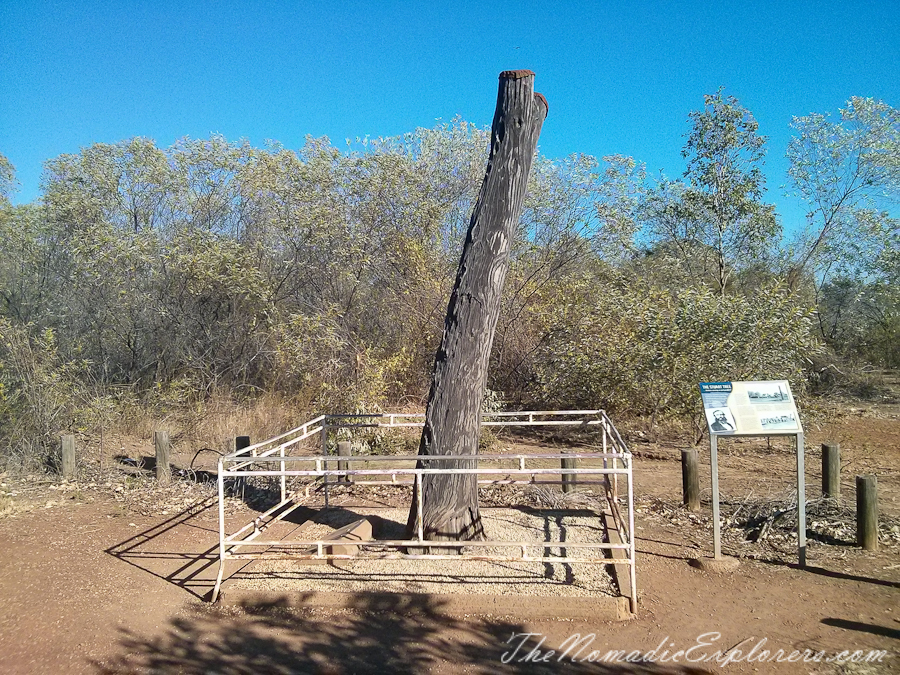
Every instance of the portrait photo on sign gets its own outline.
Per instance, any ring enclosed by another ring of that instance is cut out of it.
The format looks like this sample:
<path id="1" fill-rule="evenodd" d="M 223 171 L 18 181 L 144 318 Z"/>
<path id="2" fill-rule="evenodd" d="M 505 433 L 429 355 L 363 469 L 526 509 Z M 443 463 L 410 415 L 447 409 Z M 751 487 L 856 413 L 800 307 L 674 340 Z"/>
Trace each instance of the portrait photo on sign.
<path id="1" fill-rule="evenodd" d="M 730 411 L 726 408 L 713 408 L 705 410 L 710 431 L 719 433 L 736 432 L 736 426 L 735 421 Z"/>

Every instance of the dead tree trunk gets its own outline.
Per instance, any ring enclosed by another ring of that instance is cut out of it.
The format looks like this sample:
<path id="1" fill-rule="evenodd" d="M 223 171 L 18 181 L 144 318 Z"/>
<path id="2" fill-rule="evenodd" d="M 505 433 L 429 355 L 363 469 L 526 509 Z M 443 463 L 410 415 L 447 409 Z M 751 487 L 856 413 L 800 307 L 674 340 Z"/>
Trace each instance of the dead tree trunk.
<path id="1" fill-rule="evenodd" d="M 464 244 L 455 284 L 448 304 L 442 341 L 435 358 L 433 376 L 419 452 L 423 456 L 473 455 L 477 453 L 480 431 L 481 408 L 494 332 L 499 314 L 501 295 L 508 267 L 510 247 L 520 218 L 529 175 L 540 131 L 548 110 L 545 97 L 533 91 L 534 73 L 527 70 L 501 72 L 497 103 L 492 125 L 490 154 L 481 190 L 473 211 Z M 424 475 L 422 483 L 422 517 L 424 538 L 430 540 L 459 541 L 484 538 L 478 507 L 477 475 Z M 428 468 L 472 468 L 478 465 L 474 460 L 420 460 L 418 466 Z M 413 495 L 407 526 L 409 538 L 417 537 L 417 494 Z"/>

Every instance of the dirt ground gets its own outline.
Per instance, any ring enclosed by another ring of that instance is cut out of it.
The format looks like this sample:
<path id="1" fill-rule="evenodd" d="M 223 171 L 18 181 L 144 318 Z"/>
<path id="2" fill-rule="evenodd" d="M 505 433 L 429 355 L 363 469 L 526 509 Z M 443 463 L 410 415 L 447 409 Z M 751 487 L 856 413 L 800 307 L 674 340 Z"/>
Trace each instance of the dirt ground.
<path id="1" fill-rule="evenodd" d="M 209 606 L 204 600 L 215 578 L 217 533 L 215 501 L 209 485 L 155 489 L 144 484 L 85 482 L 65 486 L 0 478 L 5 514 L 0 520 L 0 673 L 282 673 L 693 673 L 697 672 L 872 673 L 900 672 L 900 529 L 890 530 L 900 516 L 900 411 L 888 406 L 846 411 L 807 431 L 807 499 L 819 498 L 819 443 L 841 442 L 844 502 L 853 503 L 855 474 L 877 474 L 883 534 L 880 552 L 864 552 L 853 545 L 834 514 L 810 519 L 824 534 L 810 538 L 807 569 L 797 568 L 795 542 L 786 531 L 755 545 L 733 527 L 725 538 L 725 552 L 740 559 L 735 570 L 715 573 L 691 566 L 690 561 L 713 553 L 708 502 L 697 516 L 680 509 L 681 473 L 678 446 L 628 439 L 635 458 L 639 612 L 631 621 L 535 621 L 523 616 L 449 616 L 436 601 L 423 598 L 402 611 L 381 596 L 360 595 L 349 610 Z M 731 441 L 720 449 L 722 496 L 733 513 L 789 496 L 795 484 L 794 455 L 786 445 Z M 593 651 L 656 652 L 654 661 L 642 663 L 591 662 Z M 888 653 L 876 664 L 825 662 L 844 650 L 884 650 Z M 778 650 L 818 653 L 820 661 L 778 664 L 758 660 Z M 728 650 L 732 663 L 698 662 L 699 658 Z M 232 508 L 228 520 L 244 523 L 247 514 Z M 708 468 L 701 479 L 705 499 L 709 494 Z"/>

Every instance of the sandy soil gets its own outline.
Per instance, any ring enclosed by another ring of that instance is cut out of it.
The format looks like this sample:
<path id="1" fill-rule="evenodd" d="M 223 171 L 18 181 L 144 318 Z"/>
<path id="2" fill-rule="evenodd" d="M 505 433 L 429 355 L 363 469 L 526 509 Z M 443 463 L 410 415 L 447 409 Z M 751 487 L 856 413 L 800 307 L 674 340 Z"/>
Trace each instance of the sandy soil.
<path id="1" fill-rule="evenodd" d="M 466 560 L 360 560 L 337 565 L 305 564 L 301 561 L 272 559 L 255 562 L 230 579 L 229 586 L 252 590 L 430 593 L 589 597 L 618 595 L 605 564 L 521 562 L 517 561 L 498 562 Z M 486 538 L 497 541 L 535 542 L 552 541 L 602 543 L 602 525 L 599 515 L 574 515 L 570 512 L 525 512 L 515 509 L 481 508 L 481 516 Z M 386 538 L 378 529 L 403 532 L 409 508 L 361 508 L 357 506 L 323 513 L 317 520 L 324 520 L 330 515 L 332 524 L 314 523 L 286 541 L 311 540 L 328 537 L 338 527 L 366 518 L 379 524 L 373 536 L 382 540 Z M 503 547 L 470 547 L 463 552 L 469 555 L 516 556 L 519 550 Z M 603 559 L 603 552 L 568 548 L 568 555 Z M 529 555 L 538 555 L 544 550 L 532 545 Z M 560 555 L 560 546 L 548 550 L 554 555 Z"/>
<path id="2" fill-rule="evenodd" d="M 428 599 L 402 613 L 360 594 L 353 610 L 289 609 L 281 607 L 214 607 L 203 601 L 215 578 L 216 513 L 203 488 L 183 493 L 77 487 L 65 490 L 2 479 L 17 512 L 0 519 L 0 668 L 3 673 L 527 673 L 645 673 L 690 672 L 879 673 L 900 672 L 900 548 L 887 536 L 878 553 L 863 552 L 844 539 L 810 542 L 808 569 L 797 569 L 790 537 L 767 546 L 745 546 L 736 535 L 726 541 L 726 552 L 741 556 L 735 571 L 717 574 L 691 567 L 689 560 L 711 554 L 712 545 L 706 506 L 698 517 L 677 509 L 681 489 L 677 447 L 630 440 L 636 459 L 639 615 L 629 622 L 573 621 L 535 621 L 519 616 L 449 616 Z M 880 506 L 885 519 L 900 517 L 900 418 L 895 411 L 858 410 L 808 431 L 807 479 L 810 499 L 818 496 L 818 443 L 841 441 L 845 499 L 852 501 L 854 474 L 878 474 Z M 610 664 L 581 661 L 592 650 L 686 650 L 706 640 L 711 645 L 690 652 L 691 658 L 733 648 L 746 653 L 765 639 L 757 650 L 807 650 L 833 655 L 845 650 L 886 650 L 890 654 L 877 665 L 823 663 L 683 663 Z M 734 442 L 721 452 L 723 494 L 734 502 L 782 497 L 794 487 L 793 456 L 788 449 Z M 575 633 L 592 642 L 576 659 L 558 657 Z M 231 507 L 230 524 L 243 523 L 247 514 Z M 708 473 L 701 484 L 708 490 Z"/>

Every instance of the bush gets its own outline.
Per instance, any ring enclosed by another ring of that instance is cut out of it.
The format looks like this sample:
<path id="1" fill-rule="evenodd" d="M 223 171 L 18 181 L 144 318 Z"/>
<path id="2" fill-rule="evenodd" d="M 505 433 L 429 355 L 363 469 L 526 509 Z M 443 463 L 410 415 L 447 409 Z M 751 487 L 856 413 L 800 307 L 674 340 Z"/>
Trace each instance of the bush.
<path id="1" fill-rule="evenodd" d="M 549 335 L 535 362 L 539 397 L 550 407 L 601 407 L 611 411 L 651 416 L 651 425 L 664 414 L 698 421 L 702 408 L 697 384 L 701 381 L 789 379 L 795 393 L 802 394 L 805 382 L 802 369 L 810 356 L 818 351 L 819 345 L 811 336 L 811 310 L 798 307 L 795 299 L 777 285 L 769 285 L 753 297 L 725 296 L 704 289 L 676 290 L 619 286 L 590 294 L 591 288 L 572 295 L 573 301 L 550 318 L 557 326 Z"/>
<path id="2" fill-rule="evenodd" d="M 58 443 L 58 434 L 62 431 L 78 431 L 91 422 L 91 418 L 101 401 L 90 395 L 87 384 L 90 380 L 87 362 L 67 361 L 59 356 L 55 335 L 52 330 L 34 331 L 33 326 L 18 326 L 0 317 L 0 459 L 7 468 L 31 471 L 47 470 L 51 462 L 51 453 Z"/>

